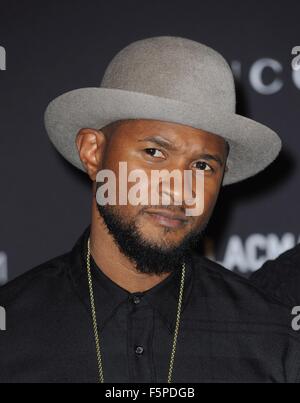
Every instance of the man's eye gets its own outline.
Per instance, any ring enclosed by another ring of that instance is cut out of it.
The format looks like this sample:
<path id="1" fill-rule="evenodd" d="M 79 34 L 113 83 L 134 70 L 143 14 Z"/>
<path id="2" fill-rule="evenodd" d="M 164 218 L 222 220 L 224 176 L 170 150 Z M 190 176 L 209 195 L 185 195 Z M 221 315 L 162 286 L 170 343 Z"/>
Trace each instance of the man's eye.
<path id="1" fill-rule="evenodd" d="M 207 171 L 211 171 L 212 169 L 206 162 L 202 161 L 198 161 L 195 165 L 196 165 L 196 168 L 202 170 Z"/>
<path id="2" fill-rule="evenodd" d="M 150 155 L 154 157 L 162 157 L 164 156 L 162 152 L 155 148 L 148 148 L 144 150 L 146 151 L 145 152 Z"/>

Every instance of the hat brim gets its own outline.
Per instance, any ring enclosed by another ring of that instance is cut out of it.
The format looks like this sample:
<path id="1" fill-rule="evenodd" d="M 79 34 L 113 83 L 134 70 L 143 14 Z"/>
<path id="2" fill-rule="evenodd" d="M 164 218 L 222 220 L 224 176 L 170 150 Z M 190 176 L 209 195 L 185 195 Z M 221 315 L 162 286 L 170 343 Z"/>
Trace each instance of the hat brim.
<path id="1" fill-rule="evenodd" d="M 254 175 L 266 168 L 277 156 L 281 148 L 281 141 L 278 135 L 268 127 L 250 119 L 234 113 L 219 112 L 207 105 L 190 104 L 146 94 L 116 89 L 102 88 L 81 88 L 66 93 L 53 100 L 46 109 L 44 119 L 49 138 L 56 148 L 71 164 L 84 171 L 86 171 L 80 160 L 75 141 L 78 131 L 82 128 L 89 127 L 99 129 L 114 121 L 125 119 L 151 119 L 171 122 L 186 125 L 219 135 L 228 141 L 230 147 L 230 151 L 227 162 L 228 170 L 224 175 L 223 186 L 241 181 Z"/>

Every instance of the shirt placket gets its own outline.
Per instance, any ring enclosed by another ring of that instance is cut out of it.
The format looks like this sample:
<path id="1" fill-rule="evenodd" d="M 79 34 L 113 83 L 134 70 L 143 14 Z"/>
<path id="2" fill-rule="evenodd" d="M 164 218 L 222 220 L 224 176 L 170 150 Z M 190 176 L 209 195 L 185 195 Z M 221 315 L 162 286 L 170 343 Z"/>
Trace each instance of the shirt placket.
<path id="1" fill-rule="evenodd" d="M 154 320 L 153 316 L 154 314 L 153 309 L 145 300 L 140 293 L 135 293 L 130 296 L 128 300 L 128 348 L 129 366 L 130 382 L 153 382 L 154 378 L 153 347 L 153 332 Z"/>

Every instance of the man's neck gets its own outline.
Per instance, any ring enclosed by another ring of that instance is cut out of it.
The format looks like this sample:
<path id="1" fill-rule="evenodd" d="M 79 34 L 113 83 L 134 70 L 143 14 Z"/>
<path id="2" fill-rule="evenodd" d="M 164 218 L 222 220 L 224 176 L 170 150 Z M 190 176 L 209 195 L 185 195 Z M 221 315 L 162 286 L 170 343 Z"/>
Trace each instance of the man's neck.
<path id="1" fill-rule="evenodd" d="M 132 293 L 135 292 L 141 292 L 149 290 L 170 275 L 170 273 L 165 273 L 161 275 L 142 273 L 137 270 L 133 262 L 121 253 L 112 236 L 108 231 L 106 226 L 101 216 L 100 216 L 95 202 L 93 200 L 90 240 L 91 254 L 96 264 L 106 276 L 110 278 L 115 283 L 124 289 Z"/>

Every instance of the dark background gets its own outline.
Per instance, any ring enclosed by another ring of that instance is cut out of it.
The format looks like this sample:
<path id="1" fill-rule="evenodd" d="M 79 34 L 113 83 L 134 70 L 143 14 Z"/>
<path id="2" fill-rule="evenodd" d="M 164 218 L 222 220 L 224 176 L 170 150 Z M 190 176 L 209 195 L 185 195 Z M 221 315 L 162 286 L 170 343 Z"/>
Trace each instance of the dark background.
<path id="1" fill-rule="evenodd" d="M 291 49 L 300 44 L 300 1 L 186 1 L 163 0 L 139 1 L 80 1 L 76 0 L 44 1 L 0 1 L 0 45 L 6 49 L 6 70 L 0 72 L 0 282 L 5 282 L 38 264 L 70 249 L 90 220 L 91 187 L 85 175 L 64 161 L 51 145 L 43 125 L 43 113 L 48 103 L 57 96 L 72 89 L 99 85 L 106 66 L 114 55 L 132 41 L 156 35 L 173 35 L 187 37 L 207 44 L 223 54 L 235 72 L 238 96 L 238 112 L 268 125 L 278 132 L 284 142 L 284 149 L 277 161 L 256 177 L 224 189 L 220 197 L 214 217 L 209 227 L 204 245 L 205 253 L 244 275 L 258 268 L 264 260 L 276 256 L 299 241 L 300 170 L 298 164 L 300 157 L 299 117 L 300 93 L 300 77 L 293 81 Z M 265 68 L 260 80 L 267 88 L 279 78 L 282 89 L 272 94 L 263 94 L 250 78 L 254 63 L 266 58 L 279 66 L 281 71 L 276 73 L 270 68 Z"/>

